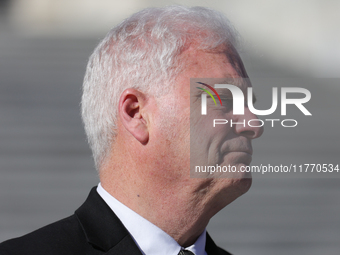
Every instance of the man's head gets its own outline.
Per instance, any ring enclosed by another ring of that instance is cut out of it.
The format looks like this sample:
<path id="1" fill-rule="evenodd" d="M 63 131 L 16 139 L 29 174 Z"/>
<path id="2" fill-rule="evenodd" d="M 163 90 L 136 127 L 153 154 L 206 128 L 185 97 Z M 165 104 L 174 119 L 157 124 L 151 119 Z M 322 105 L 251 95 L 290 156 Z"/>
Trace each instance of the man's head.
<path id="1" fill-rule="evenodd" d="M 122 92 L 128 88 L 133 88 L 141 92 L 151 95 L 158 96 L 168 94 L 174 87 L 174 81 L 185 67 L 186 63 L 182 53 L 191 48 L 206 51 L 211 51 L 223 45 L 231 46 L 236 44 L 237 36 L 235 31 L 228 21 L 221 13 L 201 7 L 193 7 L 174 6 L 163 8 L 151 8 L 143 10 L 133 15 L 112 29 L 97 47 L 91 56 L 88 64 L 83 86 L 82 113 L 85 128 L 98 171 L 110 153 L 117 134 L 117 116 L 118 102 Z"/>

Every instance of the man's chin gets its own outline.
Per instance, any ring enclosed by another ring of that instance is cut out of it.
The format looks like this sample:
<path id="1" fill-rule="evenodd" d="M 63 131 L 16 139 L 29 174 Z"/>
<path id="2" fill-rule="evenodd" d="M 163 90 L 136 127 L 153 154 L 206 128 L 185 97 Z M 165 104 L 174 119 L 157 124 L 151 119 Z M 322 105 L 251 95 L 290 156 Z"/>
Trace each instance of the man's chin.
<path id="1" fill-rule="evenodd" d="M 246 193 L 250 188 L 252 184 L 252 180 L 251 176 L 242 175 L 240 176 L 234 176 L 234 178 L 228 177 L 230 178 L 226 178 L 215 180 L 219 191 L 218 190 L 217 200 L 219 201 L 221 209 L 227 205 L 231 203 L 239 197 Z"/>
<path id="2" fill-rule="evenodd" d="M 247 192 L 250 188 L 252 184 L 252 176 L 251 172 L 246 172 L 245 170 L 248 165 L 243 163 L 239 163 L 232 166 L 230 167 L 236 172 L 229 172 L 221 174 L 218 178 L 222 178 L 227 180 L 225 180 L 227 186 L 233 187 L 233 189 L 239 196 Z"/>
<path id="3" fill-rule="evenodd" d="M 252 176 L 250 172 L 248 173 L 245 172 L 240 175 L 242 175 L 241 178 L 234 179 L 235 184 L 235 188 L 239 191 L 240 195 L 241 195 L 247 192 L 250 188 L 252 184 Z"/>

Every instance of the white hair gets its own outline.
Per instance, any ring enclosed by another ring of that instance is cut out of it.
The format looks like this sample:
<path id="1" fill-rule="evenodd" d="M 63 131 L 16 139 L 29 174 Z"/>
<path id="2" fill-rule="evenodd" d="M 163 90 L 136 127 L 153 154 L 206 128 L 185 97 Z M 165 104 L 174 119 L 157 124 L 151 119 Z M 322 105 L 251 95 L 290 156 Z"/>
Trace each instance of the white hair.
<path id="1" fill-rule="evenodd" d="M 172 82 L 180 72 L 183 63 L 178 59 L 182 52 L 194 43 L 198 50 L 212 50 L 221 45 L 235 45 L 238 38 L 237 33 L 226 17 L 222 13 L 203 7 L 170 6 L 163 8 L 148 8 L 134 14 L 113 28 L 99 44 L 90 57 L 83 82 L 82 109 L 82 117 L 89 143 L 93 153 L 95 164 L 98 171 L 108 154 L 116 135 L 117 108 L 121 93 L 128 88 L 134 88 L 142 92 L 158 96 L 166 94 L 170 91 Z"/>

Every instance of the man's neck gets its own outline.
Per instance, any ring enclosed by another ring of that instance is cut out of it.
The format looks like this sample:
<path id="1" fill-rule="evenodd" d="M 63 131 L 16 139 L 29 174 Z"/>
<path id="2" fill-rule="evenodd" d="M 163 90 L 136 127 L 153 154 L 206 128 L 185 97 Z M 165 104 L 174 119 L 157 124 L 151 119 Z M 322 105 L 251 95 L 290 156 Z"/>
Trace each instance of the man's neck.
<path id="1" fill-rule="evenodd" d="M 193 244 L 205 229 L 211 216 L 205 214 L 204 209 L 204 201 L 198 195 L 191 192 L 188 185 L 186 185 L 185 180 L 181 182 L 172 182 L 178 184 L 175 186 L 171 186 L 164 183 L 149 185 L 144 185 L 143 178 L 135 178 L 130 171 L 129 177 L 121 173 L 118 178 L 111 179 L 107 177 L 105 173 L 101 173 L 101 182 L 104 189 L 122 203 L 167 233 L 177 241 L 181 246 L 186 247 Z"/>

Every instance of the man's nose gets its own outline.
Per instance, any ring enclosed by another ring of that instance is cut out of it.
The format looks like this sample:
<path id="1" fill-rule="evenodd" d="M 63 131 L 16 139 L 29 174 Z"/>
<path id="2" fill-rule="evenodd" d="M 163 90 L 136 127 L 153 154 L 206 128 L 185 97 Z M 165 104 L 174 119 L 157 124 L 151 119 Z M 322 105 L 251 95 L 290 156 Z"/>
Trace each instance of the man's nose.
<path id="1" fill-rule="evenodd" d="M 245 136 L 250 139 L 254 139 L 260 137 L 263 133 L 264 130 L 263 125 L 263 121 L 259 120 L 257 116 L 250 111 L 248 107 L 245 107 L 244 111 L 244 115 L 234 115 L 235 123 L 236 123 L 235 128 L 235 132 L 240 135 Z"/>

